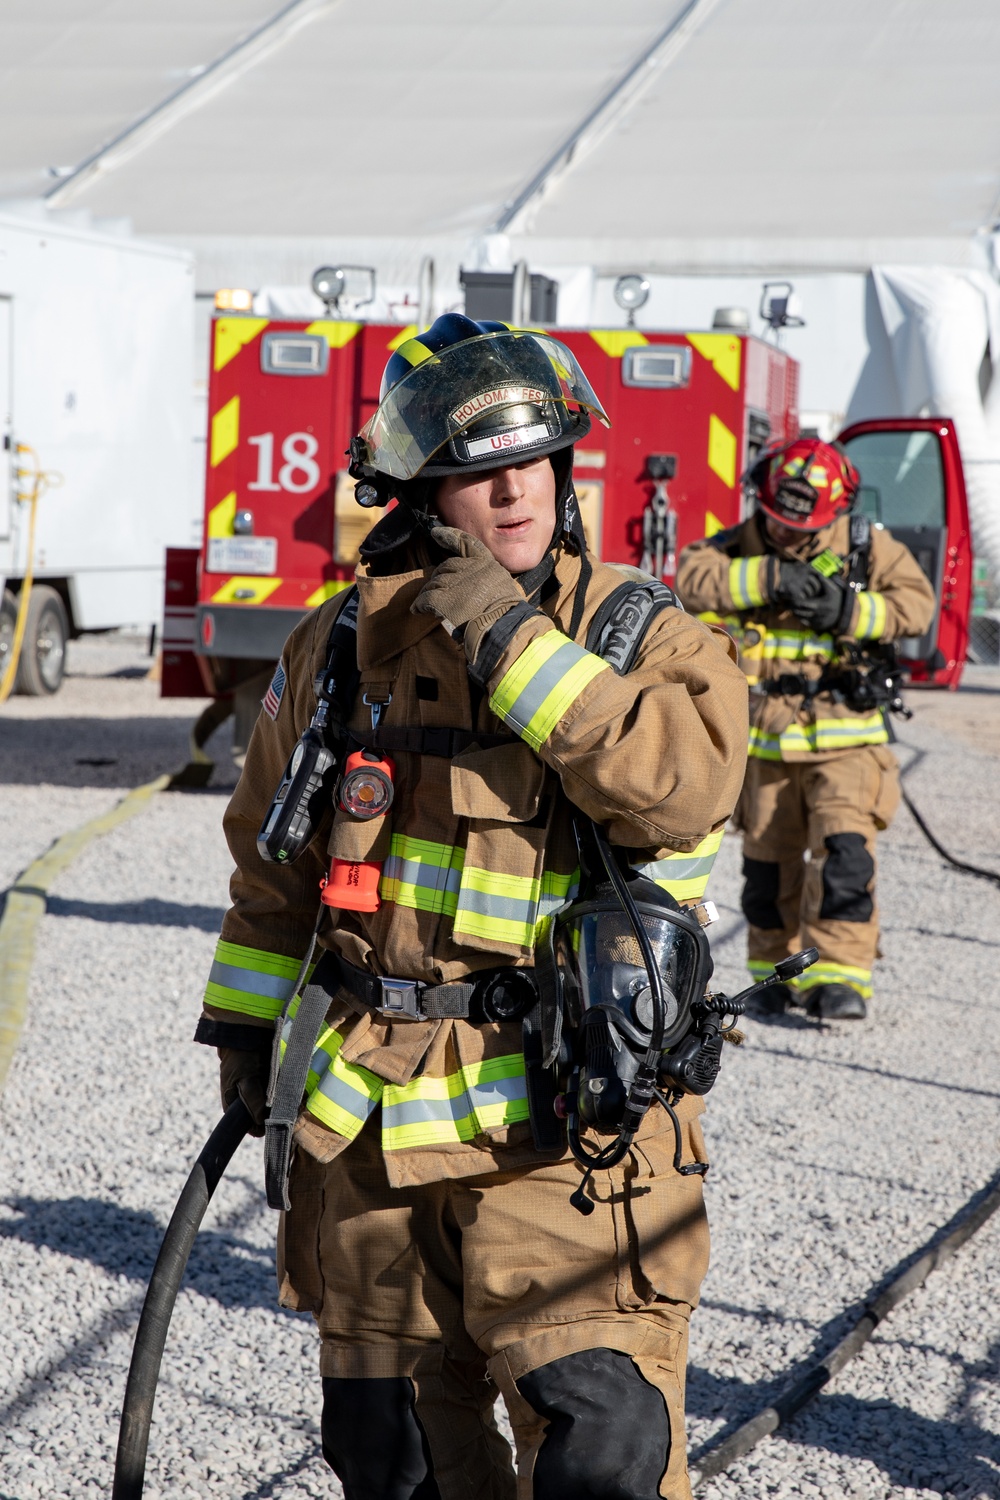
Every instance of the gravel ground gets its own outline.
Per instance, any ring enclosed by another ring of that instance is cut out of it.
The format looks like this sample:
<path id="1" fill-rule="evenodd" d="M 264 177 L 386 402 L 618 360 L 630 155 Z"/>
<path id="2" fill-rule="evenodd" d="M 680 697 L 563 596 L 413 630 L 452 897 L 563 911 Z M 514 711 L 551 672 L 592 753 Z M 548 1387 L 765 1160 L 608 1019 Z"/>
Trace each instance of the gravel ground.
<path id="1" fill-rule="evenodd" d="M 90 847 L 58 880 L 39 930 L 29 1018 L 0 1106 L 5 1142 L 0 1244 L 0 1500 L 108 1494 L 120 1406 L 136 1317 L 159 1239 L 190 1163 L 218 1116 L 214 1057 L 189 1043 L 222 909 L 230 865 L 219 827 L 231 773 L 221 765 L 217 790 L 160 796 L 145 812 Z M 869 1022 L 824 1029 L 797 1016 L 748 1023 L 748 1045 L 728 1057 L 708 1113 L 713 1262 L 693 1332 L 688 1404 L 692 1458 L 752 1414 L 845 1331 L 870 1288 L 886 1279 L 994 1175 L 1000 1154 L 996 960 L 1000 942 L 1000 892 L 941 865 L 904 810 L 881 844 L 884 959 Z M 993 1223 L 890 1318 L 856 1360 L 786 1429 L 700 1492 L 710 1500 L 821 1496 L 993 1499 L 1000 1494 L 1000 1312 L 994 1290 L 1000 1223 Z M 154 1418 L 146 1495 L 258 1500 L 340 1495 L 318 1456 L 316 1348 L 310 1320 L 275 1308 L 272 1281 L 274 1217 L 262 1203 L 259 1144 L 246 1143 L 221 1185 L 174 1316 Z M 57 700 L 11 700 L 0 723 L 0 809 L 7 831 L 0 857 L 4 885 L 57 835 L 109 806 L 128 788 L 183 763 L 196 701 L 159 702 L 141 641 L 112 637 L 71 647 L 71 676 Z M 963 858 L 999 863 L 1000 681 L 980 668 L 960 695 L 912 695 L 917 717 L 901 731 L 909 788 L 934 827 Z M 726 838 L 712 887 L 723 916 L 716 941 L 719 980 L 728 987 L 743 983 L 737 840 Z"/>

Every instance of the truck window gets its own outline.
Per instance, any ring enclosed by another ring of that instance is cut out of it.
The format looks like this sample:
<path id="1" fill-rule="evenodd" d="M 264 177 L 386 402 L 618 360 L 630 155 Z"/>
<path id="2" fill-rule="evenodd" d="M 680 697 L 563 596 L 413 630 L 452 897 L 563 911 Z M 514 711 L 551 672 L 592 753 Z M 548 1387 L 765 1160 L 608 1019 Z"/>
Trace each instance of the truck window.
<path id="1" fill-rule="evenodd" d="M 630 348 L 625 351 L 622 361 L 622 379 L 625 386 L 670 389 L 683 388 L 689 384 L 691 368 L 691 349 L 687 346 L 656 345 Z"/>
<path id="2" fill-rule="evenodd" d="M 845 444 L 851 459 L 860 472 L 862 485 L 858 508 L 865 514 L 889 528 L 928 527 L 941 528 L 945 527 L 945 488 L 939 441 L 935 432 L 911 431 L 862 432 Z"/>

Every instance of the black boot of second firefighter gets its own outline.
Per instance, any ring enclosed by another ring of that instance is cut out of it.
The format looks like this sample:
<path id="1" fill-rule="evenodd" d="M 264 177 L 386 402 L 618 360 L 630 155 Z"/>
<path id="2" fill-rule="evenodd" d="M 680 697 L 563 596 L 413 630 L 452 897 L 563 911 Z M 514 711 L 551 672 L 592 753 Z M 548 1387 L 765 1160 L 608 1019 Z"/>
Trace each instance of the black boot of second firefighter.
<path id="1" fill-rule="evenodd" d="M 860 1020 L 866 1018 L 867 1010 L 865 1001 L 858 991 L 851 986 L 839 983 L 828 983 L 815 986 L 808 991 L 804 1001 L 808 1015 L 825 1020 Z"/>

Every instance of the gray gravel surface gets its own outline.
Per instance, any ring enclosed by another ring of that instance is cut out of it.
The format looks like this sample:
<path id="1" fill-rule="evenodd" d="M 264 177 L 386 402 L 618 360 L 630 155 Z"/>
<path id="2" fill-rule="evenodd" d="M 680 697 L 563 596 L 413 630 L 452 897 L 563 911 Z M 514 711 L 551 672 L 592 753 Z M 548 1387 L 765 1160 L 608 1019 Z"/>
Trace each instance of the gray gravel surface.
<path id="1" fill-rule="evenodd" d="M 214 1056 L 189 1042 L 225 899 L 230 862 L 219 828 L 226 790 L 160 795 L 146 811 L 90 847 L 58 880 L 40 929 L 28 1022 L 0 1104 L 4 1146 L 0 1243 L 0 1500 L 109 1494 L 118 1417 L 136 1317 L 159 1240 L 190 1163 L 218 1116 Z M 870 1288 L 883 1281 L 992 1177 L 1000 1160 L 1000 1035 L 995 1028 L 1000 892 L 943 867 L 903 810 L 882 843 L 883 958 L 869 1022 L 823 1029 L 799 1017 L 749 1021 L 747 1046 L 731 1050 L 708 1112 L 713 1261 L 693 1330 L 689 1398 L 692 1458 L 748 1417 L 845 1332 Z M 1000 1495 L 1000 1311 L 995 1292 L 1000 1223 L 990 1225 L 883 1326 L 860 1356 L 791 1425 L 701 1492 L 711 1500 L 795 1496 L 908 1497 L 980 1500 Z M 311 1322 L 273 1305 L 273 1216 L 262 1203 L 259 1144 L 246 1143 L 218 1191 L 174 1316 L 154 1418 L 146 1495 L 241 1500 L 340 1495 L 318 1455 L 316 1348 Z M 56 700 L 12 700 L 0 719 L 1 876 L 5 884 L 57 835 L 114 803 L 124 790 L 182 762 L 197 702 L 160 703 L 140 641 L 117 637 L 73 645 L 67 686 Z M 1000 684 L 981 668 L 965 694 L 920 699 L 899 751 L 915 798 L 955 852 L 984 864 L 999 863 Z M 712 885 L 723 914 L 715 941 L 721 983 L 743 984 L 737 840 L 726 838 Z"/>

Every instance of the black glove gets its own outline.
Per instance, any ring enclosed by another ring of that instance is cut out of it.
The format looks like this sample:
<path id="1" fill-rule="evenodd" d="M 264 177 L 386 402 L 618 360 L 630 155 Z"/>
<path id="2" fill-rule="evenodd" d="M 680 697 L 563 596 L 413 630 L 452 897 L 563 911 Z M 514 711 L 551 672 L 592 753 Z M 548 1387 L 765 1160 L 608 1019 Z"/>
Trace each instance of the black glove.
<path id="1" fill-rule="evenodd" d="M 808 563 L 782 560 L 779 565 L 775 599 L 789 608 L 803 624 L 819 632 L 829 632 L 839 625 L 847 603 L 847 586 L 841 578 L 827 578 Z"/>
<path id="2" fill-rule="evenodd" d="M 263 1136 L 266 1116 L 266 1101 L 270 1070 L 270 1053 L 263 1051 L 249 1051 L 219 1046 L 218 1051 L 220 1063 L 220 1084 L 223 1108 L 227 1109 L 240 1096 L 254 1121 L 248 1133 L 257 1137 Z"/>

